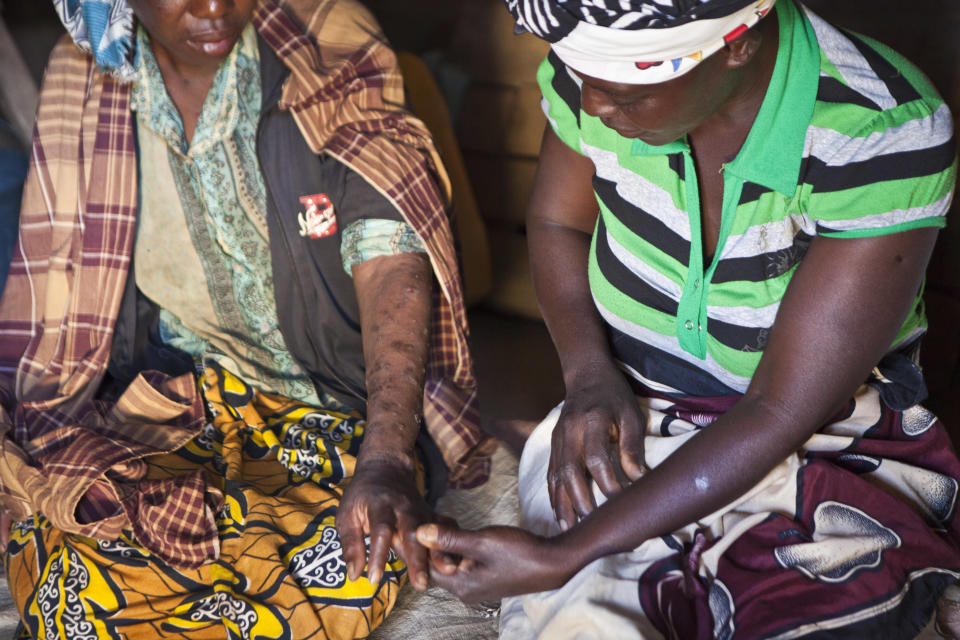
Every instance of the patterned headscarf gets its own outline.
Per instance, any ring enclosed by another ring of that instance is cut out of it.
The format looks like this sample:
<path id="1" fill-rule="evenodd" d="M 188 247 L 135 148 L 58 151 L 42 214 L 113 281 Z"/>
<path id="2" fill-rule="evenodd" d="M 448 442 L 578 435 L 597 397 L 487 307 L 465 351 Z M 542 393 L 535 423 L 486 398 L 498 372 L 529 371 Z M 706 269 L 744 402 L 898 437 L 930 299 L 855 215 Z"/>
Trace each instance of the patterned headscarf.
<path id="1" fill-rule="evenodd" d="M 133 82 L 136 78 L 130 55 L 133 44 L 133 12 L 126 0 L 53 0 L 56 11 L 71 37 L 80 49 L 93 55 L 97 63 L 102 70 L 113 75 L 123 82 Z"/>
<path id="2" fill-rule="evenodd" d="M 769 12 L 776 0 L 504 0 L 515 19 L 518 32 L 531 32 L 550 43 L 553 50 L 567 66 L 582 73 L 608 81 L 641 84 L 664 82 L 687 73 L 701 61 L 750 28 Z"/>

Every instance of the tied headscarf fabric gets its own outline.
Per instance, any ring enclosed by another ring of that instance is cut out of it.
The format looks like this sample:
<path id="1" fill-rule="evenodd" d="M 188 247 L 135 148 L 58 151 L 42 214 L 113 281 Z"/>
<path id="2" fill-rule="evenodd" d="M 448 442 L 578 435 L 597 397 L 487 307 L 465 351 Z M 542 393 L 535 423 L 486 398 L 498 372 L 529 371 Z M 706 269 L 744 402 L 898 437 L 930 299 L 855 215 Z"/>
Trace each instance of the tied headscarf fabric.
<path id="1" fill-rule="evenodd" d="M 83 51 L 91 53 L 101 69 L 126 83 L 133 82 L 136 78 L 130 55 L 133 44 L 133 12 L 126 0 L 53 0 L 56 12 L 76 45 Z"/>
<path id="2" fill-rule="evenodd" d="M 505 0 L 515 19 L 518 31 L 529 31 L 551 43 L 552 49 L 568 67 L 583 74 L 609 81 L 637 84 L 653 84 L 667 81 L 685 74 L 707 57 L 750 28 L 769 12 L 776 0 Z"/>

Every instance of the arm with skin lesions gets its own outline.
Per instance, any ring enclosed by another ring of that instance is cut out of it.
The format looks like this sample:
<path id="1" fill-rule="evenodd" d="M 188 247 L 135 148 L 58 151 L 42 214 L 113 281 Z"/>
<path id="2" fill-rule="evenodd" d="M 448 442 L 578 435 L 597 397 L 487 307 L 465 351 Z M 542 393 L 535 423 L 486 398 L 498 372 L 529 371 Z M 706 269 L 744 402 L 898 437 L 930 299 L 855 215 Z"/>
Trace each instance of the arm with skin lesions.
<path id="1" fill-rule="evenodd" d="M 350 580 L 356 580 L 367 563 L 369 581 L 376 583 L 381 579 L 389 549 L 393 547 L 405 560 L 413 587 L 424 590 L 427 584 L 427 551 L 414 539 L 417 526 L 431 518 L 432 512 L 418 491 L 415 481 L 414 448 L 422 412 L 423 385 L 429 344 L 429 327 L 433 281 L 432 271 L 425 253 L 404 253 L 399 255 L 377 257 L 356 265 L 353 274 L 360 313 L 368 399 L 366 428 L 354 475 L 346 489 L 336 517 L 336 526 L 341 538 Z M 370 536 L 369 558 L 364 543 L 364 536 Z"/>

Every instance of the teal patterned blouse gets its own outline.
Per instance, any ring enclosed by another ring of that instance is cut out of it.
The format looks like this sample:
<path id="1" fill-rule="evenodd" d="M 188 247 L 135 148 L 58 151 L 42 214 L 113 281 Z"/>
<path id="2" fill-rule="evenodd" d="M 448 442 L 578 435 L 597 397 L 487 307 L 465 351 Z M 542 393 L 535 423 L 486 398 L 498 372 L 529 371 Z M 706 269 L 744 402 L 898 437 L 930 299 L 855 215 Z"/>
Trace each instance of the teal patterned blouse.
<path id="1" fill-rule="evenodd" d="M 218 70 L 207 95 L 192 138 L 187 141 L 181 116 L 168 94 L 145 30 L 138 28 L 135 66 L 140 81 L 133 88 L 131 104 L 137 116 L 141 190 L 140 219 L 135 257 L 136 285 L 161 308 L 160 328 L 163 341 L 198 358 L 211 358 L 256 387 L 310 403 L 328 406 L 337 404 L 333 398 L 318 398 L 315 387 L 289 351 L 280 331 L 273 287 L 271 257 L 266 223 L 267 195 L 254 144 L 261 106 L 260 64 L 255 29 L 249 24 L 237 44 Z M 341 258 L 349 274 L 355 264 L 374 257 L 424 249 L 413 230 L 403 222 L 375 219 L 358 221 L 342 232 Z"/>

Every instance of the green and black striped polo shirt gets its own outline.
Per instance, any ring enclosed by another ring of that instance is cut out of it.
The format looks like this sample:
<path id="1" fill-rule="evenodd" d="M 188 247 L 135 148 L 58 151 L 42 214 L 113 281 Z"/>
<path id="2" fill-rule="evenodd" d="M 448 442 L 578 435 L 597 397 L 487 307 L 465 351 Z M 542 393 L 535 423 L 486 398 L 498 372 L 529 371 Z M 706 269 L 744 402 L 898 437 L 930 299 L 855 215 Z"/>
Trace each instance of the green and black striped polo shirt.
<path id="1" fill-rule="evenodd" d="M 951 113 L 923 74 L 893 51 L 871 39 L 838 30 L 792 0 L 777 3 L 780 38 L 776 66 L 758 116 L 737 158 L 725 166 L 722 220 L 718 246 L 711 264 L 704 264 L 697 182 L 690 148 L 684 139 L 658 147 L 623 137 L 580 109 L 580 79 L 551 53 L 537 71 L 546 114 L 557 135 L 574 150 L 590 158 L 596 167 L 593 183 L 600 210 L 589 259 L 589 280 L 595 303 L 608 326 L 615 355 L 643 377 L 689 394 L 711 396 L 744 391 L 759 361 L 787 285 L 814 236 L 857 237 L 886 234 L 919 227 L 943 226 L 957 176 Z M 916 339 L 926 328 L 920 296 L 890 349 Z"/>

